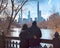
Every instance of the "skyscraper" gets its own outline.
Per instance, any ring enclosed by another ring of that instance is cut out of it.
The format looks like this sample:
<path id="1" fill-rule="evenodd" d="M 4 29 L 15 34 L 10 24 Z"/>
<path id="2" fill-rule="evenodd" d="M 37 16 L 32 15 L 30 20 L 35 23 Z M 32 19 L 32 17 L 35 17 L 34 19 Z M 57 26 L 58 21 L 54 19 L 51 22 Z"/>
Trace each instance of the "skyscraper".
<path id="1" fill-rule="evenodd" d="M 39 17 L 38 15 L 39 22 L 42 18 L 41 17 L 41 10 L 39 10 Z"/>
<path id="2" fill-rule="evenodd" d="M 39 1 L 37 1 L 37 21 L 39 22 L 44 21 L 43 17 L 41 17 L 41 10 L 39 10 Z"/>
<path id="3" fill-rule="evenodd" d="M 18 22 L 21 23 L 22 23 L 22 10 L 21 8 L 21 13 L 19 15 Z"/>
<path id="4" fill-rule="evenodd" d="M 21 20 L 22 18 L 22 7 L 21 9 Z"/>
<path id="5" fill-rule="evenodd" d="M 39 22 L 39 1 L 37 1 L 37 19 Z"/>
<path id="6" fill-rule="evenodd" d="M 30 22 L 30 11 L 28 11 L 28 19 Z"/>
<path id="7" fill-rule="evenodd" d="M 19 13 L 18 23 L 21 23 L 22 21 L 21 15 Z"/>

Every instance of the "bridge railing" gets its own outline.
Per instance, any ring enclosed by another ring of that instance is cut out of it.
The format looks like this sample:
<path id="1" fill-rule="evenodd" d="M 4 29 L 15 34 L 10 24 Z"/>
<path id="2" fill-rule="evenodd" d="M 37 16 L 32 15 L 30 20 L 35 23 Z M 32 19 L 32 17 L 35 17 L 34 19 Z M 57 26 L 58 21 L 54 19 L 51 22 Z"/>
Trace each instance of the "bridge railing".
<path id="1" fill-rule="evenodd" d="M 4 34 L 4 32 L 1 36 L 0 34 L 0 48 L 20 48 L 20 42 L 19 37 L 6 37 Z M 52 41 L 47 39 L 41 39 L 41 43 L 45 43 L 52 44 Z M 40 48 L 48 48 L 46 45 L 43 47 Z M 49 48 L 54 48 L 51 46 L 50 46 Z"/>
<path id="2" fill-rule="evenodd" d="M 20 42 L 19 37 L 5 37 L 5 47 L 8 48 L 20 48 Z"/>

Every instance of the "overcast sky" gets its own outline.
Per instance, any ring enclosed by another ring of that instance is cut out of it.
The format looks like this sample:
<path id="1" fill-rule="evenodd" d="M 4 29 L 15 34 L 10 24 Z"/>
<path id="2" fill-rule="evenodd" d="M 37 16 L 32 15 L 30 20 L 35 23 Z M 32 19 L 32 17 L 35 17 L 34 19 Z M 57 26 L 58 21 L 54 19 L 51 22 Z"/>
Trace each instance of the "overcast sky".
<path id="1" fill-rule="evenodd" d="M 37 17 L 37 1 L 39 1 L 39 10 L 41 10 L 41 16 L 46 19 L 53 13 L 56 12 L 60 12 L 60 7 L 59 3 L 60 5 L 60 0 L 29 0 L 23 7 L 23 18 L 27 18 L 28 12 L 29 10 L 30 12 L 30 14 L 33 19 L 36 17 Z M 15 1 L 18 2 L 18 3 L 22 1 L 21 0 L 17 1 L 17 0 Z M 9 2 L 10 2 L 10 1 L 9 0 Z"/>
<path id="2" fill-rule="evenodd" d="M 60 0 L 39 0 L 39 10 L 41 10 L 41 14 L 43 14 L 41 16 L 46 19 L 47 18 L 54 12 L 58 12 L 60 11 L 59 9 L 60 9 L 59 3 L 60 5 Z M 37 0 L 30 0 L 24 5 L 23 10 L 23 18 L 27 18 L 28 12 L 30 9 L 31 15 L 32 19 L 33 18 L 37 17 Z M 55 10 L 56 11 L 54 11 L 54 10 Z"/>

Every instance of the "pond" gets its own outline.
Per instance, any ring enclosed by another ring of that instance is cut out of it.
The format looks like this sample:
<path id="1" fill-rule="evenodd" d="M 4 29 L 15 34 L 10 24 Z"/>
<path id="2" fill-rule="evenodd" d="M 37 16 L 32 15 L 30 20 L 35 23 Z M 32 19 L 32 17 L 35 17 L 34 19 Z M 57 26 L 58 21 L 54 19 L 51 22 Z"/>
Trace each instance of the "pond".
<path id="1" fill-rule="evenodd" d="M 53 39 L 55 37 L 53 36 L 56 31 L 57 30 L 51 29 L 41 29 L 42 35 L 42 37 L 40 38 L 45 39 Z M 18 37 L 19 37 L 19 36 L 21 29 L 22 28 L 13 28 L 10 30 L 15 30 L 6 36 Z M 42 46 L 47 45 L 48 47 L 52 44 L 41 43 Z M 15 39 L 14 41 L 16 41 Z M 12 41 L 13 41 L 13 40 L 12 39 Z M 18 40 L 18 42 L 19 42 L 19 41 Z"/>

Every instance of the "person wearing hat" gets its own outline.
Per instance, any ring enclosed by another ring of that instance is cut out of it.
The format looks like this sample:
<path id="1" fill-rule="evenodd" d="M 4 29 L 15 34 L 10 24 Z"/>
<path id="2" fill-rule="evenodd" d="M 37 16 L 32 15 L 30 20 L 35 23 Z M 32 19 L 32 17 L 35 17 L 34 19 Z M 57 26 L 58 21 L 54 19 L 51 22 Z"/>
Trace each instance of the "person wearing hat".
<path id="1" fill-rule="evenodd" d="M 57 32 L 55 32 L 54 36 L 56 37 L 54 38 L 53 39 L 53 48 L 60 48 L 60 42 L 59 33 Z"/>
<path id="2" fill-rule="evenodd" d="M 20 32 L 19 37 L 21 42 L 20 43 L 20 47 L 23 48 L 29 48 L 29 44 L 28 41 L 29 43 L 28 38 L 28 34 L 27 30 L 28 28 L 27 24 L 24 24 L 22 27 L 21 34 Z"/>
<path id="3" fill-rule="evenodd" d="M 31 47 L 32 48 L 40 48 L 41 45 L 40 44 L 41 40 L 40 39 L 42 35 L 41 31 L 39 27 L 37 27 L 37 22 L 35 21 L 33 21 L 32 25 L 29 29 L 29 37 L 30 35 L 29 40 L 29 44 Z"/>

